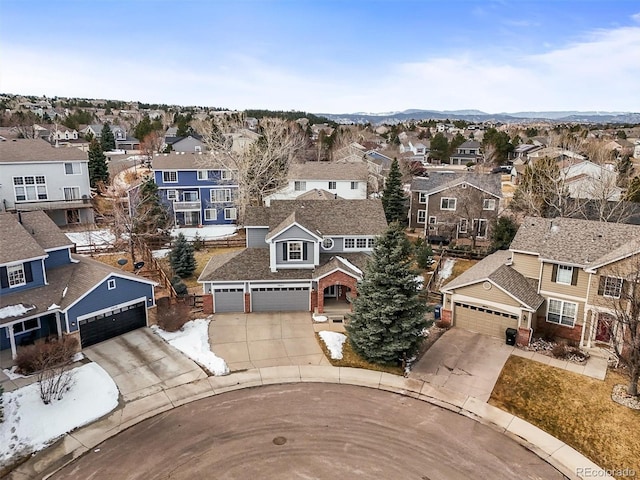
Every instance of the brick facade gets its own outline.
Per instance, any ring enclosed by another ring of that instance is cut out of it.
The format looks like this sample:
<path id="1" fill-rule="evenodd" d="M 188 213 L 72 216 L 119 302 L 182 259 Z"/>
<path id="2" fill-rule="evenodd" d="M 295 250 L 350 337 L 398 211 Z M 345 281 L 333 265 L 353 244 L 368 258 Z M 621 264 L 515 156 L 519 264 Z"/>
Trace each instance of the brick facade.
<path id="1" fill-rule="evenodd" d="M 529 341 L 531 334 L 531 330 L 527 328 L 519 327 L 516 339 L 516 344 L 519 346 L 527 346 L 529 345 Z"/>
<path id="2" fill-rule="evenodd" d="M 147 321 L 148 326 L 155 325 L 157 325 L 158 309 L 157 305 L 155 306 L 147 309 L 148 314 Z"/>
<path id="3" fill-rule="evenodd" d="M 244 293 L 244 313 L 251 313 L 251 300 L 250 293 Z"/>
<path id="4" fill-rule="evenodd" d="M 312 289 L 310 294 L 311 296 L 311 301 L 310 299 L 311 307 L 311 312 L 316 312 L 316 308 L 318 307 L 318 291 L 314 289 Z"/>
<path id="5" fill-rule="evenodd" d="M 357 295 L 357 279 L 341 271 L 337 271 L 318 280 L 317 301 L 317 305 L 318 313 L 324 313 L 324 289 L 333 285 L 348 287 L 341 289 L 341 293 L 338 298 L 346 301 L 348 292 L 352 297 Z M 312 300 L 312 306 L 313 304 L 313 298 Z"/>
<path id="6" fill-rule="evenodd" d="M 537 317 L 537 327 L 535 331 L 537 334 L 554 338 L 559 338 L 569 340 L 578 344 L 580 343 L 583 325 L 575 325 L 573 328 L 559 325 L 547 322 L 545 317 Z"/>
<path id="7" fill-rule="evenodd" d="M 207 315 L 214 314 L 213 294 L 206 294 L 202 296 L 203 304 L 203 314 Z"/>
<path id="8" fill-rule="evenodd" d="M 442 309 L 441 312 L 441 317 L 440 321 L 443 325 L 450 326 L 451 326 L 452 322 L 452 310 L 448 309 Z"/>

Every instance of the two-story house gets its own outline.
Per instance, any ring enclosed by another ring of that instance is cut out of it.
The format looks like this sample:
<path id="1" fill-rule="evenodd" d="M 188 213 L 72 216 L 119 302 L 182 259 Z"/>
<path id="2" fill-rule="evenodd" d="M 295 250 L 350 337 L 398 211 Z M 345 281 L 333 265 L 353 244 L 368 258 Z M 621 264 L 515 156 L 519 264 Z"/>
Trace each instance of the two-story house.
<path id="1" fill-rule="evenodd" d="M 332 199 L 328 200 L 272 201 L 270 207 L 252 207 L 247 210 L 246 229 L 246 249 L 212 257 L 197 281 L 203 284 L 205 298 L 205 312 L 315 311 L 323 313 L 327 302 L 337 302 L 347 306 L 347 299 L 357 294 L 357 281 L 361 279 L 368 256 L 374 247 L 376 238 L 384 233 L 387 225 L 380 200 L 353 200 Z"/>
<path id="2" fill-rule="evenodd" d="M 274 200 L 293 200 L 310 191 L 317 190 L 324 190 L 339 198 L 348 199 L 367 199 L 368 166 L 364 163 L 307 162 L 302 164 L 292 164 L 289 169 L 287 185 L 281 189 L 265 197 L 264 201 L 267 206 Z"/>
<path id="3" fill-rule="evenodd" d="M 457 147 L 456 151 L 450 158 L 450 165 L 466 165 L 469 163 L 477 163 L 481 157 L 480 149 L 482 145 L 478 142 L 473 140 L 467 140 L 458 147 Z"/>
<path id="4" fill-rule="evenodd" d="M 157 154 L 153 157 L 152 166 L 154 180 L 158 187 L 161 201 L 168 206 L 173 215 L 175 226 L 187 226 L 233 224 L 237 219 L 237 209 L 234 202 L 237 195 L 237 182 L 232 171 L 224 168 L 214 168 L 208 164 L 207 159 L 199 153 L 187 153 L 174 152 L 167 154 Z"/>
<path id="5" fill-rule="evenodd" d="M 15 211 L 45 210 L 57 225 L 93 223 L 94 215 L 90 201 L 91 193 L 89 181 L 87 153 L 75 148 L 56 148 L 44 140 L 38 139 L 16 139 L 0 142 L 0 198 L 2 202 L 1 210 Z"/>
<path id="6" fill-rule="evenodd" d="M 485 242 L 490 238 L 492 222 L 498 217 L 502 190 L 500 178 L 496 175 L 446 171 L 430 172 L 427 177 L 416 177 L 411 181 L 410 192 L 409 227 L 421 232 L 427 238 L 437 238 L 444 242 L 461 239 L 470 239 L 472 243 Z"/>
<path id="7" fill-rule="evenodd" d="M 640 248 L 640 226 L 563 218 L 549 219 L 526 216 L 508 251 L 499 251 L 486 258 L 444 286 L 443 318 L 456 326 L 502 338 L 506 328 L 518 328 L 518 343 L 527 345 L 533 332 L 568 339 L 583 347 L 590 347 L 597 342 L 610 342 L 612 333 L 612 299 L 619 298 L 625 283 L 625 272 L 637 265 Z"/>
<path id="8" fill-rule="evenodd" d="M 170 145 L 172 152 L 194 152 L 199 153 L 207 150 L 201 136 L 196 134 L 183 137 L 165 137 L 164 141 L 165 143 L 165 148 Z"/>
<path id="9" fill-rule="evenodd" d="M 41 210 L 32 212 L 0 213 L 0 227 L 3 237 L 0 253 L 0 349 L 11 349 L 14 359 L 20 346 L 51 336 L 73 335 L 77 337 L 81 346 L 85 347 L 148 324 L 149 319 L 155 318 L 154 282 L 84 257 L 71 254 L 73 244 Z"/>
<path id="10" fill-rule="evenodd" d="M 119 125 L 109 124 L 110 128 L 114 136 L 115 142 L 116 150 L 132 150 L 139 149 L 140 145 L 140 141 L 134 137 L 129 136 L 125 128 Z M 99 140 L 101 136 L 103 125 L 99 124 L 91 124 L 80 131 L 85 136 L 89 135 Z"/>

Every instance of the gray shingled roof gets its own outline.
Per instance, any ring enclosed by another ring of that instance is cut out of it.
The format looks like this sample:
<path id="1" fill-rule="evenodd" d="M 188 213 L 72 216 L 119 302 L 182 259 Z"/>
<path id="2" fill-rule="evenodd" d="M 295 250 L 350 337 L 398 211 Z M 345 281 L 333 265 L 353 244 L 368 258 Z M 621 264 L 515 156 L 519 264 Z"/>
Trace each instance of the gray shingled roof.
<path id="1" fill-rule="evenodd" d="M 16 216 L 9 213 L 0 213 L 0 230 L 1 234 L 0 249 L 0 263 L 1 265 L 22 260 L 43 257 L 47 255 L 43 248 L 24 226 L 20 224 Z"/>
<path id="2" fill-rule="evenodd" d="M 500 250 L 485 258 L 450 282 L 443 286 L 440 290 L 449 292 L 464 286 L 486 281 L 490 281 L 513 296 L 530 309 L 535 310 L 544 302 L 544 298 L 539 295 L 534 287 L 527 280 L 524 276 L 506 264 L 509 260 L 512 252 Z"/>
<path id="3" fill-rule="evenodd" d="M 298 200 L 328 200 L 332 199 L 341 198 L 330 192 L 326 190 L 320 189 L 312 189 L 295 198 Z"/>
<path id="4" fill-rule="evenodd" d="M 269 226 L 270 232 L 275 230 L 288 217 L 294 212 L 296 221 L 315 234 L 322 236 L 339 235 L 381 235 L 388 228 L 381 201 L 377 199 L 353 200 L 333 199 L 331 200 L 273 200 L 270 207 L 251 207 L 247 210 L 245 222 L 245 226 Z"/>
<path id="5" fill-rule="evenodd" d="M 215 162 L 212 156 L 206 153 L 190 152 L 172 152 L 167 154 L 157 154 L 152 157 L 151 163 L 154 170 L 184 170 L 207 169 L 219 169 L 223 167 Z"/>
<path id="6" fill-rule="evenodd" d="M 353 277 L 361 278 L 362 275 L 336 257 L 340 257 L 345 260 L 346 260 L 362 271 L 364 271 L 367 263 L 371 255 L 360 252 L 356 253 L 342 253 L 339 255 L 333 256 L 324 254 L 320 256 L 320 264 L 314 271 L 313 278 L 318 278 L 328 273 L 337 268 L 339 268 L 350 273 Z"/>
<path id="7" fill-rule="evenodd" d="M 602 259 L 613 261 L 621 256 L 632 240 L 640 239 L 640 226 L 625 224 L 600 222 L 587 220 L 563 218 L 550 219 L 534 217 L 526 217 L 522 223 L 510 246 L 511 250 L 536 253 L 543 259 L 585 267 L 603 264 Z"/>
<path id="8" fill-rule="evenodd" d="M 311 162 L 307 162 L 303 164 L 293 164 L 289 167 L 288 178 L 291 180 L 319 180 L 336 181 L 340 180 L 367 181 L 368 177 L 368 168 L 366 164 L 362 162 L 358 163 Z"/>
<path id="9" fill-rule="evenodd" d="M 41 139 L 13 139 L 15 140 L 0 141 L 0 163 L 30 162 L 47 161 L 88 161 L 88 157 L 87 153 L 75 147 L 60 147 L 56 148 L 46 141 Z"/>
<path id="10" fill-rule="evenodd" d="M 431 194 L 459 184 L 463 182 L 488 192 L 498 197 L 502 198 L 502 189 L 500 175 L 471 173 L 465 172 L 452 172 L 429 172 L 429 177 L 414 177 L 411 183 L 411 191 L 425 192 Z"/>
<path id="11" fill-rule="evenodd" d="M 20 216 L 22 220 L 22 224 L 43 249 L 48 250 L 52 250 L 67 247 L 72 247 L 73 243 L 69 239 L 58 227 L 52 219 L 43 211 L 37 210 L 38 211 L 21 212 Z"/>

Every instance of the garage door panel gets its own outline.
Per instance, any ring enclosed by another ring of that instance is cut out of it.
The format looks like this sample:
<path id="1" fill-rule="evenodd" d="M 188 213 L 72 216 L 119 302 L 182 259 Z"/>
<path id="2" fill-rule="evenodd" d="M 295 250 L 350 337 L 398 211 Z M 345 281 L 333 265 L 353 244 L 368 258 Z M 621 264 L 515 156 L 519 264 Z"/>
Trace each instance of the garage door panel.
<path id="1" fill-rule="evenodd" d="M 87 347 L 139 328 L 146 326 L 146 321 L 145 302 L 138 302 L 140 303 L 117 309 L 113 311 L 79 321 L 79 325 L 82 348 Z"/>
<path id="2" fill-rule="evenodd" d="M 252 311 L 256 312 L 267 311 L 309 311 L 310 292 L 308 287 L 290 287 L 288 288 L 266 288 L 252 289 L 251 293 L 252 297 Z"/>
<path id="3" fill-rule="evenodd" d="M 220 289 L 218 290 L 214 290 L 214 309 L 215 313 L 238 312 L 244 312 L 244 289 Z"/>
<path id="4" fill-rule="evenodd" d="M 503 339 L 505 338 L 505 330 L 508 328 L 517 328 L 518 324 L 518 319 L 516 315 L 506 312 L 499 311 L 462 303 L 454 303 L 454 326 L 486 335 Z"/>

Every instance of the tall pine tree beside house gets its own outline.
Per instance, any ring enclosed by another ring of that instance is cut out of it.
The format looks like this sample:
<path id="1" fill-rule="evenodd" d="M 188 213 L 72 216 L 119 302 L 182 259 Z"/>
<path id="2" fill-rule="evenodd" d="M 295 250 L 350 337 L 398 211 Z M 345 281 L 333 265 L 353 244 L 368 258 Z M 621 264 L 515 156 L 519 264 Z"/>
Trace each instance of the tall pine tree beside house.
<path id="1" fill-rule="evenodd" d="M 100 141 L 103 152 L 107 151 L 111 151 L 115 150 L 116 146 L 115 139 L 114 135 L 108 123 L 104 123 L 101 133 Z"/>
<path id="2" fill-rule="evenodd" d="M 426 305 L 418 297 L 418 287 L 417 274 L 411 266 L 412 260 L 412 247 L 399 224 L 393 223 L 384 235 L 378 239 L 371 258 L 368 263 L 362 279 L 358 286 L 358 295 L 354 300 L 354 307 L 349 323 L 346 327 L 350 343 L 354 351 L 369 361 L 381 364 L 397 364 L 417 353 L 421 339 L 421 333 L 427 324 L 425 319 Z"/>
<path id="3" fill-rule="evenodd" d="M 406 221 L 406 198 L 402 186 L 402 177 L 397 159 L 394 159 L 391 165 L 388 177 L 387 177 L 383 194 L 381 199 L 386 218 L 388 223 L 397 222 L 402 223 Z"/>
<path id="4" fill-rule="evenodd" d="M 102 150 L 100 143 L 95 139 L 90 142 L 88 154 L 88 165 L 90 185 L 94 189 L 98 184 L 102 183 L 106 184 L 109 180 L 109 174 L 105 156 Z"/>
<path id="5" fill-rule="evenodd" d="M 186 278 L 193 274 L 196 268 L 196 262 L 194 253 L 194 249 L 191 243 L 186 240 L 184 234 L 180 233 L 177 238 L 174 246 L 169 255 L 170 264 L 175 274 L 181 278 Z"/>

